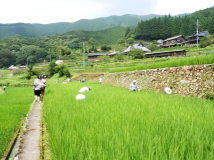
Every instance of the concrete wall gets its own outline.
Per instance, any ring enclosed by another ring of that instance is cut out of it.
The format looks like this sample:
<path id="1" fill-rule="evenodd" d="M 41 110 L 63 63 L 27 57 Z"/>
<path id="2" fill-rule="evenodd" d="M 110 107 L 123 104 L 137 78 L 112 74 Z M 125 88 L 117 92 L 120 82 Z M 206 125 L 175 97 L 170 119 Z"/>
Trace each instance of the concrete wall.
<path id="1" fill-rule="evenodd" d="M 136 80 L 139 87 L 146 90 L 152 90 L 160 92 L 163 92 L 165 87 L 171 87 L 173 94 L 175 94 L 198 97 L 200 98 L 204 96 L 206 93 L 210 93 L 214 94 L 214 65 L 197 65 L 195 66 L 191 66 L 177 67 L 157 69 L 144 70 L 128 72 L 112 73 L 105 74 L 103 78 L 103 84 L 124 87 L 128 88 L 132 81 Z"/>

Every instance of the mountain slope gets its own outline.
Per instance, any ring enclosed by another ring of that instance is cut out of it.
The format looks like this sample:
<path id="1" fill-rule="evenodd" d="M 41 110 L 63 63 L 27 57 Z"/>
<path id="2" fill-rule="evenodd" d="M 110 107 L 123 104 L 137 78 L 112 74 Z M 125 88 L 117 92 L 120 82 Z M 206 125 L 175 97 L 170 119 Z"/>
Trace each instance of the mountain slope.
<path id="1" fill-rule="evenodd" d="M 4 24 L 0 24 L 0 38 L 7 37 L 12 37 L 18 34 L 24 37 L 31 37 L 50 36 L 57 34 L 63 33 L 67 32 L 71 30 L 77 30 L 94 31 L 107 29 L 115 26 L 130 27 L 136 27 L 138 22 L 142 20 L 147 20 L 155 17 L 159 17 L 162 15 L 153 15 L 155 14 L 140 16 L 136 15 L 132 15 L 126 14 L 128 15 L 118 16 L 112 16 L 103 18 L 99 18 L 90 20 L 83 19 L 78 21 L 74 23 L 68 23 L 64 22 L 48 24 L 32 24 L 26 23 Z"/>

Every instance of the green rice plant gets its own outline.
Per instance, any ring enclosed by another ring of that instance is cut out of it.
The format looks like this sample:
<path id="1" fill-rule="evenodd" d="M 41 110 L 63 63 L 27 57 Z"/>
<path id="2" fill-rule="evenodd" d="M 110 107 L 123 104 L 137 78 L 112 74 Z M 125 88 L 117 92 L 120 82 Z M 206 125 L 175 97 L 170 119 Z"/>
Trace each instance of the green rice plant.
<path id="1" fill-rule="evenodd" d="M 32 87 L 23 87 L 18 88 L 6 87 L 6 92 L 0 95 L 0 157 L 2 157 L 5 151 L 5 150 L 9 143 L 22 119 L 26 116 L 29 111 L 30 108 L 34 98 Z"/>
<path id="2" fill-rule="evenodd" d="M 167 61 L 163 62 L 159 62 L 150 64 L 145 64 L 139 65 L 135 67 L 130 67 L 126 68 L 116 69 L 109 70 L 109 73 L 121 72 L 132 71 L 138 70 L 153 69 L 161 68 L 172 67 L 178 67 L 188 65 L 195 65 L 210 64 L 214 63 L 214 55 L 212 54 L 208 55 L 206 55 L 190 57 L 185 57 L 174 59 Z"/>
<path id="3" fill-rule="evenodd" d="M 43 113 L 48 132 L 50 136 L 49 140 L 54 160 L 93 159 L 93 160 L 114 159 L 120 160 L 139 159 L 192 159 L 196 160 L 207 159 L 214 159 L 214 115 L 213 102 L 209 100 L 201 100 L 197 98 L 184 97 L 149 91 L 134 92 L 130 92 L 128 88 L 122 88 L 105 85 L 101 85 L 96 82 L 87 82 L 84 84 L 77 82 L 70 82 L 72 83 L 56 85 L 49 82 L 43 105 Z M 78 93 L 79 89 L 84 86 L 91 86 L 91 91 L 84 93 L 87 99 L 80 101 L 76 101 L 75 97 Z"/>
<path id="4" fill-rule="evenodd" d="M 10 70 L 0 70 L 0 73 L 12 73 L 12 71 Z"/>
<path id="5" fill-rule="evenodd" d="M 207 51 L 209 52 L 204 52 L 203 55 L 210 55 L 210 54 L 214 55 L 214 51 Z"/>

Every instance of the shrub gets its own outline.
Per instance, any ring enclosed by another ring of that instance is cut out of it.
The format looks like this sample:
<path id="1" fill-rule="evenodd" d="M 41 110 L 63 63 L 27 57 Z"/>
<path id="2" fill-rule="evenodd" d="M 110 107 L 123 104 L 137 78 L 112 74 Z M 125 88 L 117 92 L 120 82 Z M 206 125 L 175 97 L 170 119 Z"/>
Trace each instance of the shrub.
<path id="1" fill-rule="evenodd" d="M 205 99 L 214 100 L 214 94 L 208 93 L 205 94 Z"/>
<path id="2" fill-rule="evenodd" d="M 204 37 L 200 39 L 200 45 L 199 46 L 200 48 L 204 48 L 212 44 L 214 44 L 214 36 L 213 35 L 209 35 L 209 36 Z"/>
<path id="3" fill-rule="evenodd" d="M 100 57 L 100 61 L 103 62 L 109 62 L 110 61 L 109 56 L 105 55 L 101 56 L 98 56 L 99 59 Z"/>
<path id="4" fill-rule="evenodd" d="M 59 74 L 59 77 L 68 76 L 66 77 L 71 77 L 72 76 L 69 71 L 67 65 L 68 64 L 62 64 L 60 65 L 55 67 L 55 72 Z"/>
<path id="5" fill-rule="evenodd" d="M 139 49 L 135 49 L 131 50 L 128 54 L 128 56 L 131 56 L 135 59 L 142 59 L 144 54 L 143 50 Z"/>
<path id="6" fill-rule="evenodd" d="M 27 70 L 14 70 L 13 73 L 13 75 L 16 75 L 27 74 Z"/>
<path id="7" fill-rule="evenodd" d="M 102 52 L 103 51 L 107 51 L 111 50 L 111 46 L 104 45 L 102 46 L 101 47 Z"/>
<path id="8" fill-rule="evenodd" d="M 55 69 L 55 67 L 58 65 L 53 61 L 51 62 L 50 63 L 48 67 L 48 72 L 50 77 L 51 77 L 56 73 L 57 73 Z"/>
<path id="9" fill-rule="evenodd" d="M 149 48 L 151 51 L 152 52 L 156 50 L 158 48 L 156 44 L 151 44 L 150 43 Z"/>

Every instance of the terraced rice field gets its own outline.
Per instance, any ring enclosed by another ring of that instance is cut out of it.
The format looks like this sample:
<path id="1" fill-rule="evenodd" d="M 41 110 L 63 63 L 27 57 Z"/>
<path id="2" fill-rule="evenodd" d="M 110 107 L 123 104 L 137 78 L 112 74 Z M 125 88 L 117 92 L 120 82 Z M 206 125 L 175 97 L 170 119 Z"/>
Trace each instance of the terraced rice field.
<path id="1" fill-rule="evenodd" d="M 8 87 L 7 89 L 6 87 L 6 92 L 2 94 L 0 94 L 0 158 L 2 157 L 5 151 L 5 150 L 14 134 L 22 119 L 26 116 L 29 111 L 31 107 L 32 101 L 33 103 L 34 97 L 32 87 L 28 87 L 12 88 Z"/>
<path id="2" fill-rule="evenodd" d="M 213 101 L 170 95 L 148 91 L 134 92 L 130 92 L 127 88 L 123 88 L 104 85 L 99 85 L 98 82 L 87 82 L 84 84 L 77 82 L 73 82 L 66 84 L 54 84 L 49 82 L 44 101 L 43 112 L 44 117 L 50 137 L 50 142 L 52 154 L 54 160 L 90 159 L 96 160 L 107 159 L 119 159 L 123 160 L 130 159 L 195 159 L 214 159 L 214 106 Z M 75 97 L 78 93 L 79 89 L 84 86 L 89 86 L 93 89 L 89 92 L 85 93 L 87 99 L 80 101 L 76 101 Z"/>

